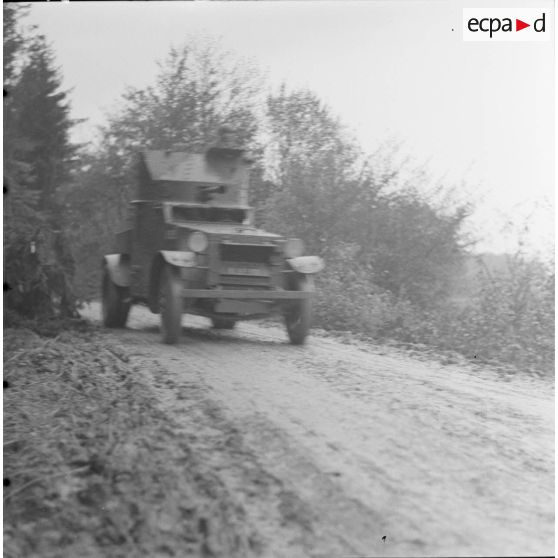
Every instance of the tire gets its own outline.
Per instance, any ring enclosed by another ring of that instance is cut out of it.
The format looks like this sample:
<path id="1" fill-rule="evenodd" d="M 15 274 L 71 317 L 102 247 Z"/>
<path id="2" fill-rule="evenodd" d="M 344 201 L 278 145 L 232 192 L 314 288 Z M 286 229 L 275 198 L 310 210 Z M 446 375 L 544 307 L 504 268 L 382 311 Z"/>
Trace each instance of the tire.
<path id="1" fill-rule="evenodd" d="M 308 299 L 303 299 L 291 301 L 286 307 L 284 313 L 284 318 L 288 336 L 291 344 L 296 345 L 303 345 L 311 327 L 312 317 L 312 301 L 309 297 Z M 291 289 L 306 292 L 314 292 L 314 284 L 312 276 L 299 275 L 294 280 Z"/>
<path id="2" fill-rule="evenodd" d="M 129 294 L 129 288 L 125 287 L 120 287 L 113 282 L 107 269 L 105 268 L 103 276 L 102 289 L 102 318 L 104 326 L 112 328 L 121 328 L 125 327 L 131 305 Z"/>
<path id="3" fill-rule="evenodd" d="M 183 306 L 182 287 L 182 283 L 179 272 L 175 269 L 167 265 L 163 269 L 160 277 L 159 288 L 159 305 L 161 316 L 161 327 L 162 341 L 167 344 L 174 344 L 179 340 L 181 333 L 181 322 Z"/>
<path id="4" fill-rule="evenodd" d="M 236 325 L 236 321 L 232 319 L 224 318 L 212 318 L 212 325 L 214 329 L 228 330 L 232 330 L 235 326 Z"/>

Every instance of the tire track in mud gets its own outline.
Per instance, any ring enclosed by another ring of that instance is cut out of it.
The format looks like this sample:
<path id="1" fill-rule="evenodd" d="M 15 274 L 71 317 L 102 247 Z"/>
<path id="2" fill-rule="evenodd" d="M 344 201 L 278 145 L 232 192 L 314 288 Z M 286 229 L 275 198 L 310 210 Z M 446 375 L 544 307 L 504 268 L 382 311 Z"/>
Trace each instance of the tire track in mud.
<path id="1" fill-rule="evenodd" d="M 432 555 L 490 555 L 551 554 L 554 544 L 553 383 L 524 377 L 503 378 L 488 369 L 450 366 L 414 359 L 396 352 L 387 355 L 364 344 L 346 344 L 330 338 L 313 337 L 305 348 L 289 346 L 281 329 L 244 323 L 234 332 L 209 331 L 203 320 L 187 318 L 184 339 L 175 347 L 160 345 L 156 317 L 141 309 L 134 309 L 130 329 L 110 335 L 132 352 L 136 349 L 139 369 L 146 371 L 156 361 L 158 372 L 145 375 L 145 381 L 156 386 L 161 408 L 173 417 L 177 437 L 187 441 L 237 505 L 252 539 L 251 553 L 261 556 Z"/>
<path id="2" fill-rule="evenodd" d="M 230 500 L 236 519 L 239 541 L 236 546 L 240 556 L 319 556 L 316 550 L 319 544 L 309 519 L 312 515 L 306 504 L 279 479 L 262 467 L 259 459 L 245 439 L 238 425 L 226 418 L 221 407 L 208 398 L 208 391 L 197 383 L 179 378 L 177 382 L 167 369 L 157 369 L 154 375 L 146 379 L 151 382 L 159 396 L 159 402 L 174 425 L 172 434 L 176 441 L 177 448 L 185 449 L 184 456 L 178 451 L 175 465 L 192 467 L 200 472 L 194 480 L 206 490 L 206 496 Z M 135 365 L 145 369 L 153 370 L 153 362 L 135 358 Z M 183 376 L 182 364 L 179 373 Z"/>

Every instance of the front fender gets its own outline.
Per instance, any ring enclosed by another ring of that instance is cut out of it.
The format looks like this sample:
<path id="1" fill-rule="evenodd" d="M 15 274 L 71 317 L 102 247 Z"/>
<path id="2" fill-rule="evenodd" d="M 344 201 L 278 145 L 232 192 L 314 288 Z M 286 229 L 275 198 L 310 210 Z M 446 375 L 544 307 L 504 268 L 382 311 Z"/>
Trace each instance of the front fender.
<path id="1" fill-rule="evenodd" d="M 129 287 L 131 283 L 131 271 L 128 258 L 123 256 L 122 254 L 110 254 L 103 257 L 103 265 L 107 270 L 111 279 L 115 285 L 122 287 Z"/>
<path id="2" fill-rule="evenodd" d="M 290 267 L 295 271 L 302 274 L 314 274 L 320 272 L 324 267 L 324 263 L 322 259 L 318 256 L 299 256 L 301 257 L 291 258 L 286 260 Z"/>
<path id="3" fill-rule="evenodd" d="M 160 253 L 163 258 L 168 264 L 173 265 L 179 267 L 195 267 L 197 262 L 196 261 L 196 255 L 194 252 L 186 251 L 160 251 Z"/>

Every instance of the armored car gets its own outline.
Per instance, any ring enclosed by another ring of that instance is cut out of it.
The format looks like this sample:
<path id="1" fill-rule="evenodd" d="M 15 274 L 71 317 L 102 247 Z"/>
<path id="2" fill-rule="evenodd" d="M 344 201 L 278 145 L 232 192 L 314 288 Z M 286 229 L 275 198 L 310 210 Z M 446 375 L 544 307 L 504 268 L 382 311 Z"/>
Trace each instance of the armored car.
<path id="1" fill-rule="evenodd" d="M 251 161 L 246 150 L 236 145 L 231 129 L 220 130 L 219 141 L 202 153 L 189 153 L 177 148 L 169 150 L 148 150 L 140 153 L 137 165 L 137 199 L 131 202 L 128 226 L 116 235 L 114 250 L 103 257 L 102 302 L 103 324 L 108 327 L 124 327 L 132 304 L 143 304 L 161 317 L 162 340 L 171 345 L 180 339 L 183 312 L 208 317 L 216 329 L 232 329 L 237 321 L 261 318 L 277 312 L 283 315 L 289 340 L 294 344 L 303 344 L 311 326 L 311 310 L 315 275 L 324 267 L 320 257 L 304 254 L 304 245 L 300 239 L 288 238 L 262 230 L 254 225 L 254 209 L 248 205 L 249 172 Z"/>

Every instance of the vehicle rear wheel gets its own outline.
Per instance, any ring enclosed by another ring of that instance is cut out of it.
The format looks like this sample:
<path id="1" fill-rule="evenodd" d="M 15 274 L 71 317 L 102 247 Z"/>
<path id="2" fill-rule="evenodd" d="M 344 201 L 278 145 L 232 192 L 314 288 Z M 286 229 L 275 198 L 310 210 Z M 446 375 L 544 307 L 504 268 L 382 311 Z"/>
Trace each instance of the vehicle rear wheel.
<path id="1" fill-rule="evenodd" d="M 167 344 L 175 344 L 179 339 L 181 332 L 181 322 L 183 306 L 182 289 L 182 282 L 178 270 L 167 265 L 164 268 L 161 274 L 159 288 L 159 305 L 161 316 L 161 330 L 163 342 Z"/>
<path id="2" fill-rule="evenodd" d="M 233 319 L 219 318 L 212 318 L 212 325 L 214 329 L 231 330 L 235 327 L 236 323 L 237 322 Z"/>
<path id="3" fill-rule="evenodd" d="M 292 301 L 286 307 L 284 313 L 285 322 L 288 335 L 291 344 L 298 345 L 304 344 L 307 336 L 311 327 L 312 317 L 312 302 L 311 298 Z M 293 282 L 290 289 L 305 292 L 314 292 L 314 287 L 313 277 L 309 276 L 299 275 Z"/>
<path id="4" fill-rule="evenodd" d="M 102 289 L 102 315 L 103 323 L 106 327 L 117 328 L 121 328 L 125 327 L 131 305 L 129 292 L 129 288 L 116 285 L 112 280 L 106 267 L 103 274 Z"/>

